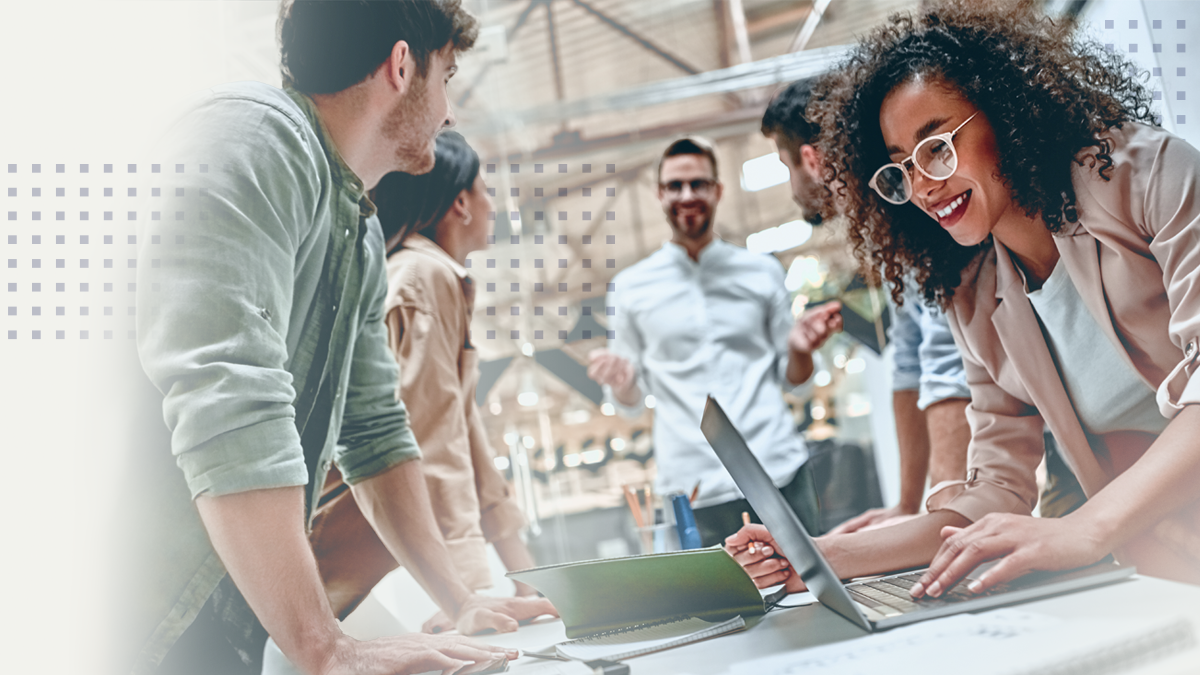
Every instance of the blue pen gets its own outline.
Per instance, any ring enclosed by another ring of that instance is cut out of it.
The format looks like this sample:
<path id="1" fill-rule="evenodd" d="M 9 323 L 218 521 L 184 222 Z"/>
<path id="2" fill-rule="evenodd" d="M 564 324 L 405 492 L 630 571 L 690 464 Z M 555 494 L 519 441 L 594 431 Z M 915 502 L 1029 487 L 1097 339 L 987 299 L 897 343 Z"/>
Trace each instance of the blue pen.
<path id="1" fill-rule="evenodd" d="M 672 496 L 672 502 L 674 510 L 676 526 L 679 535 L 681 549 L 696 549 L 701 547 L 701 539 L 687 494 L 677 494 Z"/>

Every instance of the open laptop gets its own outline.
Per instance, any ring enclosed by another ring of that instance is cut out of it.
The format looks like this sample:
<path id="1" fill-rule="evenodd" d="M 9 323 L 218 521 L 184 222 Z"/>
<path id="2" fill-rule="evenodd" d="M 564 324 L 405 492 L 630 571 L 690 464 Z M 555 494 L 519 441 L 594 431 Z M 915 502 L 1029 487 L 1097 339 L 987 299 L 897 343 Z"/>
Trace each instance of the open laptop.
<path id="1" fill-rule="evenodd" d="M 966 590 L 970 577 L 937 598 L 912 599 L 908 590 L 923 576 L 924 570 L 890 575 L 843 585 L 782 495 L 716 401 L 709 395 L 700 425 L 703 433 L 792 566 L 821 604 L 867 631 L 875 631 L 958 613 L 977 611 L 1110 583 L 1134 575 L 1135 567 L 1106 562 L 1064 572 L 1034 572 L 978 595 Z M 985 565 L 974 571 L 979 573 L 991 565 Z"/>

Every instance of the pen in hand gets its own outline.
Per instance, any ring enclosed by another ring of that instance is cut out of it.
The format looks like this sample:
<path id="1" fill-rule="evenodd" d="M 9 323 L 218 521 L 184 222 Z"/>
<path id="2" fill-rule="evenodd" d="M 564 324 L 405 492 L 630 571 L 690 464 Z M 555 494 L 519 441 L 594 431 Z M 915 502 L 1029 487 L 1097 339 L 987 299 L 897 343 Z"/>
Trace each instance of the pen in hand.
<path id="1" fill-rule="evenodd" d="M 751 524 L 750 514 L 746 511 L 743 511 L 741 515 L 742 517 L 743 526 L 747 526 Z M 748 548 L 748 552 L 752 554 L 756 553 L 756 545 L 753 540 L 749 542 Z"/>

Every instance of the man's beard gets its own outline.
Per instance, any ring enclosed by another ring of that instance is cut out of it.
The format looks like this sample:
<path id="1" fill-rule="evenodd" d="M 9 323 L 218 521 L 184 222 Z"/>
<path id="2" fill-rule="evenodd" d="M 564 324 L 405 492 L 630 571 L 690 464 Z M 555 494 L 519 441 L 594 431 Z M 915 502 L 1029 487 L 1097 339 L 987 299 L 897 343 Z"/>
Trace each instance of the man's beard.
<path id="1" fill-rule="evenodd" d="M 671 216 L 670 221 L 673 229 L 687 239 L 696 240 L 703 238 L 710 231 L 712 220 L 712 213 L 708 212 L 703 215 L 701 220 L 696 228 L 690 231 L 679 224 L 683 217 L 679 216 Z"/>
<path id="2" fill-rule="evenodd" d="M 822 220 L 820 212 L 822 206 L 829 197 L 825 188 L 814 181 L 808 180 L 803 182 L 802 193 L 794 196 L 794 200 L 800 208 L 805 221 L 813 225 L 821 224 Z"/>
<path id="3" fill-rule="evenodd" d="M 426 126 L 421 116 L 426 107 L 427 83 L 424 78 L 417 78 L 407 95 L 399 101 L 389 114 L 382 131 L 382 137 L 396 148 L 395 157 L 396 170 L 412 174 L 423 174 L 429 172 L 434 166 L 433 140 L 427 136 Z"/>

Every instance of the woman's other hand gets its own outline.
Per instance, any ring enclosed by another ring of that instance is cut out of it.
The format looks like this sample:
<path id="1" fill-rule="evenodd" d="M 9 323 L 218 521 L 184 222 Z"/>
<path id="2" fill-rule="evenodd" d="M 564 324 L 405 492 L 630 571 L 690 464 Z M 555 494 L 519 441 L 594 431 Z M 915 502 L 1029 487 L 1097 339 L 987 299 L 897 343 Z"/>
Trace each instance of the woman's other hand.
<path id="1" fill-rule="evenodd" d="M 994 560 L 1001 559 L 995 566 L 982 573 L 967 585 L 971 592 L 980 593 L 1036 570 L 1055 571 L 1072 569 L 1097 562 L 1109 552 L 1103 550 L 1099 537 L 1094 536 L 1072 516 L 1056 519 L 993 513 L 964 528 L 947 526 L 941 529 L 943 543 L 920 582 L 911 589 L 913 597 L 937 597 L 957 584 L 979 565 Z"/>

